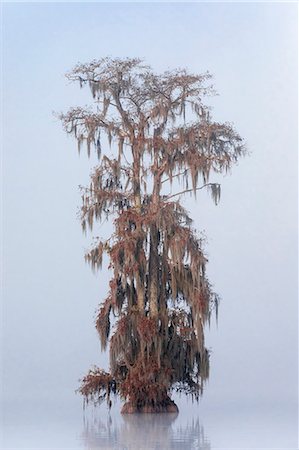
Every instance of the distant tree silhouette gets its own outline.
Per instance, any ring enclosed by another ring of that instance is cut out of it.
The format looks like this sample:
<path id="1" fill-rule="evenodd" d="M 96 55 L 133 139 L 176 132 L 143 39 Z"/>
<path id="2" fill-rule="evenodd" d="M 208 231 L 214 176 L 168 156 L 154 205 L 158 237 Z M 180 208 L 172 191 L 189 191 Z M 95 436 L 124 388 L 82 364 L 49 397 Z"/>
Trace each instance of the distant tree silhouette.
<path id="1" fill-rule="evenodd" d="M 174 411 L 178 408 L 170 398 L 171 390 L 183 391 L 197 399 L 202 392 L 204 381 L 209 377 L 209 355 L 204 342 L 204 326 L 219 301 L 205 274 L 206 258 L 203 253 L 201 240 L 194 233 L 191 219 L 179 200 L 186 193 L 208 188 L 216 204 L 220 199 L 220 185 L 209 181 L 211 173 L 227 172 L 245 151 L 243 141 L 230 124 L 214 122 L 210 117 L 209 108 L 202 103 L 205 96 L 214 93 L 208 82 L 210 74 L 193 75 L 182 68 L 157 75 L 138 58 L 104 58 L 87 64 L 78 64 L 67 76 L 69 80 L 79 82 L 81 87 L 88 85 L 93 97 L 93 107 L 87 108 L 75 107 L 60 116 L 66 132 L 75 136 L 79 150 L 85 144 L 89 156 L 92 148 L 97 150 L 99 162 L 91 175 L 90 185 L 82 189 L 81 219 L 83 230 L 93 229 L 96 223 L 113 215 L 114 231 L 108 240 L 97 240 L 94 246 L 85 256 L 93 269 L 101 268 L 104 251 L 110 256 L 110 267 L 113 272 L 109 293 L 98 311 L 96 325 L 103 349 L 110 344 L 110 373 L 94 367 L 83 379 L 80 391 L 87 400 L 101 401 L 105 397 L 110 403 L 110 393 L 118 393 L 126 402 L 121 412 L 151 412 Z M 169 192 L 174 180 L 181 186 L 175 194 Z M 101 150 L 107 139 L 109 143 L 111 156 Z M 114 329 L 110 329 L 111 314 L 117 319 Z"/>

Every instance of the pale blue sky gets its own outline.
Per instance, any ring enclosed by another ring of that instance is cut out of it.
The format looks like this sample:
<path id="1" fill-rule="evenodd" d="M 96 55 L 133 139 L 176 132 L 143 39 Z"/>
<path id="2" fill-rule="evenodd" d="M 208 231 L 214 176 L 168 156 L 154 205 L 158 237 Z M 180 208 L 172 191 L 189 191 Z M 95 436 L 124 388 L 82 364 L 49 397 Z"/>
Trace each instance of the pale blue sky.
<path id="1" fill-rule="evenodd" d="M 209 277 L 222 298 L 218 330 L 213 324 L 206 343 L 212 348 L 210 381 L 203 399 L 207 409 L 215 405 L 232 408 L 261 408 L 278 403 L 286 412 L 295 409 L 297 382 L 297 50 L 297 4 L 287 3 L 4 3 L 3 8 L 3 38 L 4 126 L 3 149 L 4 179 L 4 385 L 7 398 L 29 399 L 33 397 L 72 396 L 78 380 L 92 364 L 106 365 L 93 325 L 94 310 L 107 291 L 108 275 L 105 270 L 95 278 L 82 257 L 91 240 L 83 235 L 75 213 L 81 201 L 77 186 L 86 182 L 93 162 L 77 155 L 75 142 L 64 135 L 52 112 L 90 101 L 86 93 L 65 80 L 64 75 L 77 61 L 85 62 L 105 55 L 142 57 L 158 71 L 180 66 L 195 72 L 211 71 L 219 96 L 212 100 L 215 120 L 232 121 L 246 141 L 251 154 L 232 170 L 232 175 L 222 179 L 222 198 L 219 206 L 214 206 L 207 195 L 202 194 L 196 203 L 192 200 L 185 201 L 198 230 L 205 230 L 208 239 Z"/>

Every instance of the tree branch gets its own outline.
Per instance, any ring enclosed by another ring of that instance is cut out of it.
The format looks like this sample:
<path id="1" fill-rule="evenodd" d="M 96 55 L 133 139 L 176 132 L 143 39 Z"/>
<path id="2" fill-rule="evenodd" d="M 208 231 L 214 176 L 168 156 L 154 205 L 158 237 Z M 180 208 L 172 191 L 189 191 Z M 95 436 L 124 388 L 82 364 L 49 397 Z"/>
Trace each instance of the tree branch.
<path id="1" fill-rule="evenodd" d="M 129 129 L 132 132 L 130 133 L 134 133 L 134 129 L 132 125 L 129 120 L 127 112 L 123 109 L 120 99 L 119 93 L 116 91 L 114 91 L 113 94 L 114 99 L 117 106 L 117 109 L 124 123 Z"/>
<path id="2" fill-rule="evenodd" d="M 186 169 L 182 172 L 177 173 L 177 174 L 172 176 L 172 178 L 179 177 L 177 176 L 183 175 L 189 170 L 191 169 L 188 168 Z M 165 180 L 161 181 L 161 184 L 170 180 L 170 177 L 166 178 Z"/>
<path id="3" fill-rule="evenodd" d="M 200 190 L 206 187 L 210 186 L 219 185 L 219 183 L 207 183 L 203 185 L 202 186 L 195 189 L 191 188 L 191 189 L 184 190 L 175 194 L 166 196 L 166 198 L 167 200 L 176 196 L 184 194 L 188 192 L 190 192 Z"/>

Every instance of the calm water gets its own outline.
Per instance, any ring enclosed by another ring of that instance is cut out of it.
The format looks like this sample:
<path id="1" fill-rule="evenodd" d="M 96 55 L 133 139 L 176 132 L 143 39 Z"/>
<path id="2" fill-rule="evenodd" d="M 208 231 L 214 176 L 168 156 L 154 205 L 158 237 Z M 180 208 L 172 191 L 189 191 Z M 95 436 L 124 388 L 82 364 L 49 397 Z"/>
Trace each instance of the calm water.
<path id="1" fill-rule="evenodd" d="M 119 412 L 120 406 L 117 402 L 109 413 L 105 405 L 97 409 L 89 408 L 84 412 L 79 399 L 66 401 L 59 399 L 49 399 L 42 402 L 18 400 L 3 404 L 2 449 L 60 449 L 89 450 L 93 449 L 120 450 L 184 450 L 193 449 L 202 450 L 225 449 L 297 449 L 297 418 L 296 409 L 287 408 L 282 405 L 274 405 L 258 410 L 252 406 L 225 405 L 206 405 L 203 400 L 198 406 L 180 399 L 177 402 L 180 408 L 180 414 L 138 415 L 121 416 Z"/>

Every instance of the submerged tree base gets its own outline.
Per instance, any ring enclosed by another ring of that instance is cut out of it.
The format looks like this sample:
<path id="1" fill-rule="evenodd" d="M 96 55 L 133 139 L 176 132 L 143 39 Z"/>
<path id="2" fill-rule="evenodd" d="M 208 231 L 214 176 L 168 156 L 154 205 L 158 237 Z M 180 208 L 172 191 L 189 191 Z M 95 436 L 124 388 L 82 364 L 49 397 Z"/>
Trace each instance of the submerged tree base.
<path id="1" fill-rule="evenodd" d="M 173 402 L 170 398 L 166 401 L 168 402 L 163 402 L 163 404 L 147 405 L 139 406 L 131 402 L 126 402 L 123 406 L 121 410 L 121 414 L 125 414 L 146 413 L 178 413 L 179 411 L 178 407 L 177 406 L 174 401 Z"/>

